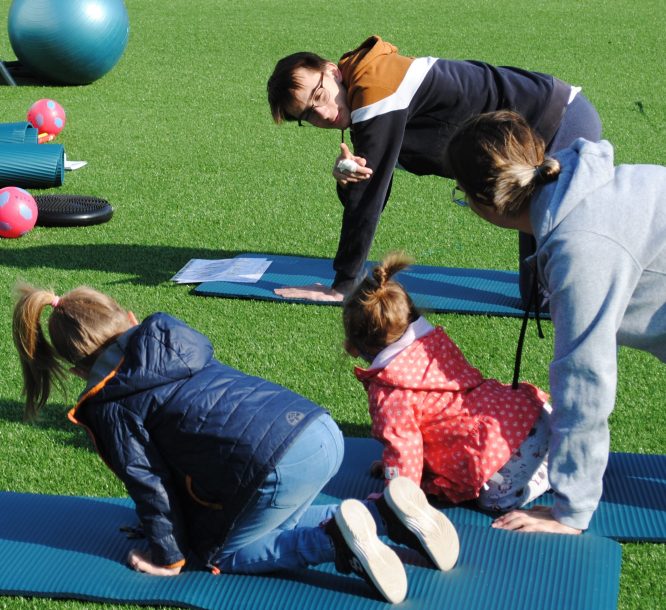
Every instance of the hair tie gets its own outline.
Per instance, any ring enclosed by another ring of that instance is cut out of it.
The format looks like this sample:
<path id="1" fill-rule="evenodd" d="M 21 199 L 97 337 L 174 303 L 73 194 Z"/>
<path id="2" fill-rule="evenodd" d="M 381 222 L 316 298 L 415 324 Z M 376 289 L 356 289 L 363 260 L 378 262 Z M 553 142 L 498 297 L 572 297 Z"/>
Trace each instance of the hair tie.
<path id="1" fill-rule="evenodd" d="M 534 178 L 537 182 L 541 183 L 545 182 L 545 171 L 546 169 L 544 164 L 542 162 L 542 164 L 535 166 L 534 167 Z"/>
<path id="2" fill-rule="evenodd" d="M 56 296 L 55 295 L 51 302 L 51 306 L 55 309 L 59 305 L 60 301 L 60 297 Z"/>

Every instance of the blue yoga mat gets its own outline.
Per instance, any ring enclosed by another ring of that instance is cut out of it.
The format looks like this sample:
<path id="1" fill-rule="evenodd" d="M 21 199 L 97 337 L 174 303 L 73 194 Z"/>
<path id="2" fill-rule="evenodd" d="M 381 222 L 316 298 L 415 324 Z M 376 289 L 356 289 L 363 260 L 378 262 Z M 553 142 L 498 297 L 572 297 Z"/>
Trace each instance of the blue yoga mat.
<path id="1" fill-rule="evenodd" d="M 38 130 L 28 122 L 17 122 L 13 123 L 0 123 L 0 143 L 6 143 L 23 144 L 25 143 L 38 144 Z"/>
<path id="2" fill-rule="evenodd" d="M 50 188 L 62 185 L 64 180 L 64 149 L 62 145 L 56 144 L 38 144 L 34 143 L 14 144 L 0 143 L 0 187 L 13 186 L 24 188 Z"/>
<path id="3" fill-rule="evenodd" d="M 591 534 L 628 542 L 644 541 L 666 543 L 666 455 L 646 455 L 622 453 L 611 453 L 604 479 L 604 490 L 600 504 L 592 519 L 586 536 Z M 382 446 L 377 440 L 366 438 L 346 438 L 345 443 L 345 453 L 343 465 L 337 475 L 327 485 L 318 499 L 317 503 L 335 503 L 344 498 L 351 497 L 362 499 L 383 488 L 383 481 L 372 478 L 368 473 L 369 467 L 373 460 L 381 458 Z M 489 527 L 493 517 L 469 505 L 444 509 L 446 514 L 457 526 L 470 525 Z M 552 494 L 545 494 L 534 503 L 552 505 Z"/>
<path id="4" fill-rule="evenodd" d="M 518 272 L 414 265 L 396 275 L 396 279 L 406 288 L 418 308 L 429 311 L 512 316 L 523 316 L 523 311 L 519 293 Z M 332 260 L 326 259 L 254 253 L 238 255 L 243 258 L 258 257 L 270 259 L 271 264 L 259 282 L 252 284 L 225 282 L 205 282 L 193 289 L 196 295 L 299 302 L 274 295 L 274 288 L 319 283 L 330 286 L 334 277 Z M 366 266 L 369 271 L 377 264 L 369 261 Z M 341 303 L 314 303 L 336 305 Z"/>
<path id="5" fill-rule="evenodd" d="M 360 578 L 337 574 L 332 564 L 271 576 L 213 575 L 206 572 L 186 572 L 177 577 L 155 577 L 134 572 L 124 564 L 128 550 L 138 544 L 119 534 L 118 527 L 136 522 L 132 503 L 127 499 L 108 499 L 56 496 L 0 492 L 0 594 L 88 600 L 99 602 L 151 604 L 215 610 L 283 610 L 291 608 L 299 610 L 368 610 L 393 607 L 375 597 Z M 401 547 L 397 549 L 405 564 L 409 582 L 408 599 L 399 606 L 403 610 L 443 609 L 478 610 L 561 610 L 611 610 L 616 609 L 622 548 L 614 541 L 592 536 L 569 536 L 504 532 L 477 526 L 460 527 L 461 552 L 457 566 L 446 574 L 430 568 L 412 551 Z"/>

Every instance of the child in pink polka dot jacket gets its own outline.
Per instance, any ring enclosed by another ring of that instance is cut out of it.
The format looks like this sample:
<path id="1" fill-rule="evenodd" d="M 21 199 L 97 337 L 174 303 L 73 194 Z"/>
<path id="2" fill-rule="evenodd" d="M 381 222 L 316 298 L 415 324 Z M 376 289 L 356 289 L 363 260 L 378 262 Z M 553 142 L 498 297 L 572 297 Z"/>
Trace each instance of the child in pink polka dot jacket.
<path id="1" fill-rule="evenodd" d="M 516 389 L 492 379 L 485 379 L 480 372 L 469 364 L 459 349 L 441 327 L 433 327 L 418 312 L 403 287 L 391 277 L 410 262 L 401 254 L 391 254 L 363 281 L 344 303 L 345 348 L 350 355 L 363 358 L 372 364 L 366 369 L 356 367 L 355 372 L 368 394 L 373 436 L 384 444 L 382 461 L 372 465 L 373 474 L 390 480 L 399 476 L 409 477 L 427 493 L 453 503 L 475 500 L 483 509 L 502 512 L 519 508 L 548 490 L 547 454 L 550 407 L 545 392 L 527 383 L 520 383 Z"/>

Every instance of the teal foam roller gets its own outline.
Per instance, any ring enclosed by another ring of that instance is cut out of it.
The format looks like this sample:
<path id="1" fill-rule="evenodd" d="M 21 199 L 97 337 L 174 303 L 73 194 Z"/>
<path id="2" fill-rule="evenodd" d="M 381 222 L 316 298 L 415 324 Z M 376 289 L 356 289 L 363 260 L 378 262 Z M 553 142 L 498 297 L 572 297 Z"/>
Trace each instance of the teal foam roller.
<path id="1" fill-rule="evenodd" d="M 48 188 L 60 186 L 64 183 L 64 149 L 62 145 L 56 144 L 12 144 L 0 143 L 0 187 L 13 186 L 24 188 Z"/>
<path id="2" fill-rule="evenodd" d="M 23 121 L 25 122 L 4 123 L 0 123 L 0 143 L 17 144 L 38 144 L 38 131 L 31 123 Z"/>

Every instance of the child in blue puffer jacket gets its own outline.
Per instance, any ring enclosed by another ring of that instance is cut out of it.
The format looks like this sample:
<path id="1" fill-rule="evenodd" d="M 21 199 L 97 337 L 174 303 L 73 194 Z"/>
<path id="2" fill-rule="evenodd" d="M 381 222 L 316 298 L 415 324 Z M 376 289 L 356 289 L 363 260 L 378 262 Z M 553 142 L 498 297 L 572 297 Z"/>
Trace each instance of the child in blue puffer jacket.
<path id="1" fill-rule="evenodd" d="M 396 604 L 405 598 L 407 587 L 405 570 L 396 553 L 378 538 L 378 532 L 419 550 L 440 569 L 451 569 L 458 556 L 458 537 L 446 516 L 429 506 L 422 491 L 408 479 L 396 479 L 376 501 L 345 500 L 339 505 L 312 506 L 313 501 L 340 466 L 344 448 L 342 435 L 328 413 L 305 398 L 268 381 L 243 374 L 215 360 L 209 339 L 168 314 L 155 313 L 139 324 L 133 313 L 120 307 L 111 297 L 81 286 L 60 297 L 49 291 L 22 285 L 14 312 L 13 336 L 22 364 L 27 415 L 35 416 L 48 400 L 53 382 L 62 379 L 67 369 L 88 382 L 68 418 L 87 429 L 102 459 L 122 481 L 133 500 L 149 549 L 132 549 L 127 561 L 134 570 L 160 575 L 177 575 L 184 566 L 204 565 L 215 572 L 254 574 L 334 562 L 338 571 L 358 573 L 387 600 Z M 39 322 L 43 311 L 50 306 L 48 342 Z"/>

